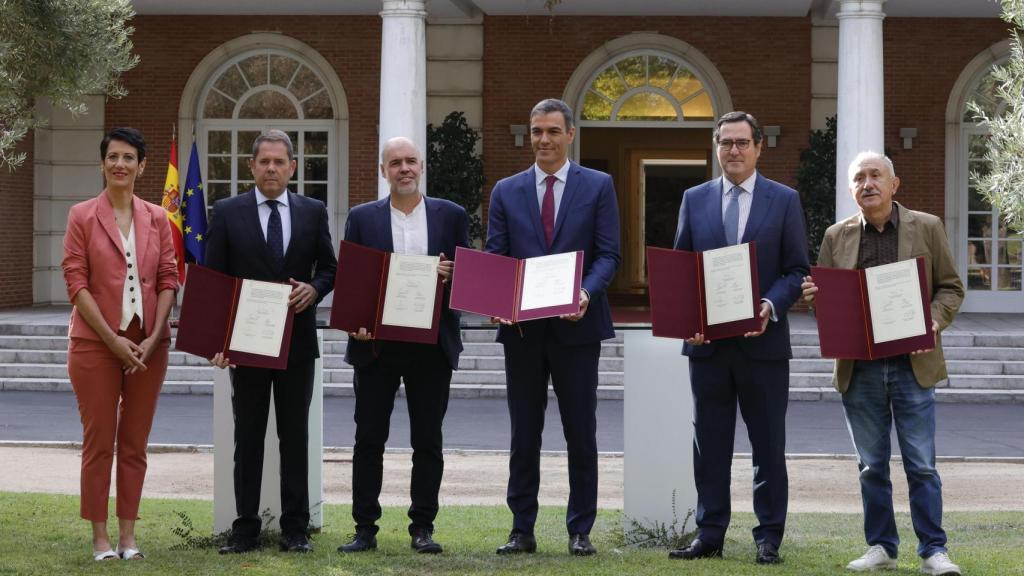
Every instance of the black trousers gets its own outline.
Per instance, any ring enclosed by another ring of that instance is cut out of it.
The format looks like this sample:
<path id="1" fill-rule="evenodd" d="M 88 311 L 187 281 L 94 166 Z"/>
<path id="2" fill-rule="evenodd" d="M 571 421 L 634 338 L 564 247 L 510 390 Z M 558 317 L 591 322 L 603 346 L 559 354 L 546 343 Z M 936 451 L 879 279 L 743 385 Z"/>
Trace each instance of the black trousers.
<path id="1" fill-rule="evenodd" d="M 281 501 L 282 506 L 280 525 L 283 535 L 306 534 L 309 525 L 308 470 L 308 415 L 313 389 L 314 359 L 290 359 L 286 370 L 274 370 L 245 367 L 231 369 L 235 448 L 234 453 L 234 484 L 237 518 L 233 524 L 232 533 L 235 538 L 255 538 L 262 528 L 259 510 L 264 457 L 264 446 L 271 394 L 273 395 L 280 455 Z"/>
<path id="2" fill-rule="evenodd" d="M 724 340 L 716 342 L 714 355 L 706 358 L 690 358 L 691 387 L 694 400 L 694 430 L 693 461 L 698 500 L 696 519 L 700 539 L 714 545 L 722 545 L 730 519 L 730 485 L 737 407 L 746 425 L 752 450 L 753 482 L 753 508 L 759 524 L 752 530 L 756 544 L 769 543 L 779 547 L 783 537 L 788 504 L 788 477 L 785 458 L 785 418 L 788 404 L 789 360 L 754 360 L 732 343 Z"/>
<path id="3" fill-rule="evenodd" d="M 433 530 L 433 523 L 438 511 L 438 496 L 444 468 L 442 426 L 448 403 L 452 369 L 440 347 L 436 345 L 388 342 L 374 361 L 355 370 L 355 407 L 354 418 L 356 426 L 352 476 L 353 494 L 352 514 L 357 530 L 377 534 L 376 522 L 381 516 L 380 496 L 383 473 L 383 456 L 390 429 L 390 420 L 400 382 L 404 381 L 410 422 L 410 442 L 413 449 L 409 517 L 411 521 L 410 532 L 416 529 Z"/>
<path id="4" fill-rule="evenodd" d="M 553 332 L 538 324 L 526 329 L 524 338 L 508 338 L 504 343 L 507 384 L 507 398 L 511 423 L 511 443 L 507 503 L 513 514 L 513 531 L 532 535 L 537 516 L 540 475 L 540 457 L 549 379 L 555 392 L 568 451 L 569 497 L 566 516 L 568 534 L 589 534 L 596 518 L 598 477 L 596 430 L 596 396 L 600 342 L 571 346 L 563 345 L 554 339 Z"/>

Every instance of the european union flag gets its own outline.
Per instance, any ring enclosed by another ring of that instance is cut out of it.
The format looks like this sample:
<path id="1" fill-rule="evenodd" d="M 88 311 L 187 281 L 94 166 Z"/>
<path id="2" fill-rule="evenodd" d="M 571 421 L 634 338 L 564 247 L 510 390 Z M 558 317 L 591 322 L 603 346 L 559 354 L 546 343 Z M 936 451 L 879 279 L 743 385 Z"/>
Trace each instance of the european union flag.
<path id="1" fill-rule="evenodd" d="M 181 211 L 183 215 L 183 234 L 187 262 L 204 263 L 205 242 L 207 223 L 207 214 L 198 154 L 197 145 L 193 142 L 189 163 L 187 176 L 181 203 Z"/>

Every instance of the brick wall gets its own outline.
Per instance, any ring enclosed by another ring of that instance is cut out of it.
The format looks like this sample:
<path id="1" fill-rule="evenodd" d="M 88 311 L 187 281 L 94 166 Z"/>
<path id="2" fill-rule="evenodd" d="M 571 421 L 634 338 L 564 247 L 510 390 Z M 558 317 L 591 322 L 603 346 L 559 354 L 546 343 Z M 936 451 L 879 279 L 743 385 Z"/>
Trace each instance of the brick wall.
<path id="1" fill-rule="evenodd" d="M 887 18 L 884 22 L 885 95 L 885 142 L 892 155 L 896 170 L 902 182 L 897 198 L 912 208 L 945 217 L 945 161 L 946 157 L 945 114 L 954 83 L 970 61 L 988 47 L 1008 37 L 1007 24 L 997 19 L 931 19 Z M 904 150 L 898 133 L 901 127 L 914 127 L 919 129 L 911 150 Z"/>
<path id="2" fill-rule="evenodd" d="M 12 173 L 6 166 L 0 168 L 0 242 L 0 287 L 0 308 L 30 306 L 33 302 L 32 274 L 33 264 L 33 195 L 34 189 L 33 150 L 34 134 L 30 132 L 17 146 L 14 153 L 26 152 L 28 156 L 23 164 Z"/>
<path id="3" fill-rule="evenodd" d="M 136 185 L 136 193 L 148 200 L 159 203 L 166 173 L 171 125 L 176 122 L 182 92 L 193 70 L 206 55 L 226 41 L 258 31 L 276 31 L 304 42 L 319 52 L 335 70 L 346 92 L 349 109 L 349 202 L 353 205 L 377 198 L 377 126 L 378 122 L 381 18 L 374 16 L 259 17 L 217 16 L 139 16 L 133 19 L 135 52 L 141 56 L 141 63 L 122 78 L 130 94 L 122 100 L 107 100 L 105 121 L 107 128 L 126 125 L 140 129 L 147 138 L 149 169 Z M 182 183 L 188 158 L 179 158 Z"/>

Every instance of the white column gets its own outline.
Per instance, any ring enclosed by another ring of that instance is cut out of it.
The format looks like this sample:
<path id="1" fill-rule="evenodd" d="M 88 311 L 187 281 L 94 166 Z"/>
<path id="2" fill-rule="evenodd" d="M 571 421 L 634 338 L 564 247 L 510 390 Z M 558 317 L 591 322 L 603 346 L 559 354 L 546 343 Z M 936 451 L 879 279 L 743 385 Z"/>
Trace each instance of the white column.
<path id="1" fill-rule="evenodd" d="M 885 0 L 840 0 L 840 10 L 837 15 L 839 23 L 836 185 L 836 221 L 856 213 L 857 207 L 848 190 L 848 166 L 858 152 L 865 150 L 884 152 L 884 73 L 883 50 L 883 20 L 885 15 L 882 9 Z"/>
<path id="2" fill-rule="evenodd" d="M 383 9 L 380 14 L 383 20 L 382 31 L 379 130 L 379 152 L 387 140 L 399 136 L 406 136 L 413 140 L 422 154 L 426 155 L 426 131 L 427 117 L 426 94 L 426 15 L 425 0 L 383 0 Z M 378 197 L 383 198 L 389 194 L 388 184 L 383 177 L 379 177 Z M 421 182 L 421 192 L 426 190 L 425 175 Z"/>

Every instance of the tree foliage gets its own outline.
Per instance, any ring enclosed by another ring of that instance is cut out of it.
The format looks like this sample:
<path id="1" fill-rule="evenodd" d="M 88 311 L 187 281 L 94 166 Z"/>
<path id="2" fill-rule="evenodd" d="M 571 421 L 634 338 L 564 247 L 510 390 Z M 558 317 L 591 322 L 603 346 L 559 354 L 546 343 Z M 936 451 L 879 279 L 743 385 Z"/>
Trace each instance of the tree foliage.
<path id="1" fill-rule="evenodd" d="M 836 115 L 826 119 L 826 130 L 815 130 L 810 133 L 808 147 L 800 152 L 800 163 L 796 178 L 805 216 L 808 238 L 808 253 L 810 262 L 816 262 L 819 249 L 826 229 L 835 222 L 836 182 L 836 138 L 837 130 Z"/>
<path id="2" fill-rule="evenodd" d="M 131 34 L 134 30 L 126 23 L 135 14 L 128 0 L 0 0 L 0 164 L 12 169 L 24 162 L 25 154 L 12 154 L 15 144 L 41 122 L 33 117 L 36 99 L 47 98 L 55 108 L 64 108 L 75 114 L 85 113 L 84 97 L 90 94 L 105 94 L 117 98 L 127 93 L 119 81 L 119 75 L 138 64 L 138 57 L 132 54 Z"/>
<path id="3" fill-rule="evenodd" d="M 484 229 L 479 211 L 483 196 L 484 177 L 482 160 L 476 151 L 479 134 L 469 126 L 462 112 L 455 111 L 449 114 L 440 126 L 427 125 L 427 179 L 429 196 L 448 199 L 462 206 L 469 216 L 469 232 L 471 240 L 483 239 Z"/>
<path id="4" fill-rule="evenodd" d="M 1024 0 L 1002 0 L 1002 18 L 1013 26 L 1011 55 L 1004 65 L 995 67 L 992 73 L 996 83 L 996 97 L 1006 104 L 1002 114 L 989 114 L 974 102 L 968 103 L 969 108 L 990 131 L 989 144 L 985 157 L 988 171 L 971 173 L 971 177 L 983 195 L 1001 214 L 1008 226 L 1020 232 L 1024 232 L 1024 50 L 1021 39 L 1021 31 L 1024 27 Z"/>

